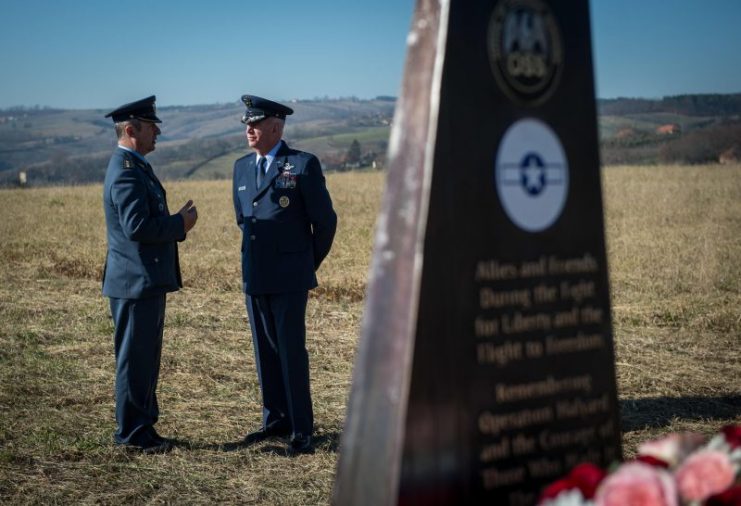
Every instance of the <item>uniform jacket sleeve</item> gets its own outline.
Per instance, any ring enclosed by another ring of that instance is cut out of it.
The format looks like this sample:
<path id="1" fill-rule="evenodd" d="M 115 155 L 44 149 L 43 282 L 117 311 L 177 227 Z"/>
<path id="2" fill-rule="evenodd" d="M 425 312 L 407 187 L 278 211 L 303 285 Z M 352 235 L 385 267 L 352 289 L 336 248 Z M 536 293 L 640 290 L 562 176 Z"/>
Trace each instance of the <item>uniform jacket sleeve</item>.
<path id="1" fill-rule="evenodd" d="M 233 200 L 234 209 L 235 209 L 236 222 L 240 229 L 244 230 L 244 217 L 242 213 L 241 204 L 238 197 L 238 186 L 237 182 L 238 176 L 239 166 L 241 159 L 235 162 L 233 170 L 233 182 L 232 186 Z"/>
<path id="2" fill-rule="evenodd" d="M 321 168 L 319 161 L 312 155 L 306 167 L 305 179 L 300 186 L 312 228 L 313 240 L 314 263 L 315 271 L 330 251 L 336 231 L 337 219 Z"/>
<path id="3" fill-rule="evenodd" d="M 110 187 L 111 200 L 115 203 L 119 222 L 123 232 L 127 239 L 143 243 L 157 244 L 185 240 L 184 220 L 180 214 L 168 215 L 159 215 L 151 210 L 147 192 L 146 175 L 132 170 L 123 170 Z"/>

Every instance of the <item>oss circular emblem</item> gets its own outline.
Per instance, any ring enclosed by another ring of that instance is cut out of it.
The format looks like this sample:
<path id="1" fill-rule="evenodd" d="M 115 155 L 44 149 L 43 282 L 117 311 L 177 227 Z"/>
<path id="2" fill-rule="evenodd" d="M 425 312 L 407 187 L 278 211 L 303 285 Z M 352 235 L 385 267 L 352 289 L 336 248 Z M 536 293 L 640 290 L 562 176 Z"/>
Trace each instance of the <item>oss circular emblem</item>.
<path id="1" fill-rule="evenodd" d="M 288 207 L 288 206 L 290 203 L 289 197 L 285 196 L 281 196 L 279 200 L 279 203 L 280 207 L 284 208 Z"/>
<path id="2" fill-rule="evenodd" d="M 567 198 L 569 182 L 569 169 L 563 148 L 558 138 L 552 129 L 542 121 L 530 117 L 516 122 L 505 132 L 498 149 L 495 165 L 495 182 L 498 195 L 505 212 L 512 222 L 520 228 L 529 232 L 539 232 L 551 226 L 561 214 Z"/>
<path id="3" fill-rule="evenodd" d="M 502 0 L 496 7 L 489 22 L 487 43 L 490 62 L 493 73 L 501 89 L 509 98 L 526 105 L 537 105 L 547 100 L 557 86 L 563 66 L 563 46 L 560 32 L 555 19 L 549 7 L 541 0 Z"/>

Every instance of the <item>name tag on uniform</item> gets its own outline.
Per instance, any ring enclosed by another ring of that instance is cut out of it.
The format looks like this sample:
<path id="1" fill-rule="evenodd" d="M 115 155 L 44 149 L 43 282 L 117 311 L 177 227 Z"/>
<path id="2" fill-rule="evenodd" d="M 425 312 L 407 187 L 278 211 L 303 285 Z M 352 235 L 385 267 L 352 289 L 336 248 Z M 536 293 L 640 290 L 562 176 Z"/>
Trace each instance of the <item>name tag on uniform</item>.
<path id="1" fill-rule="evenodd" d="M 238 186 L 238 191 L 242 191 L 246 190 L 246 186 L 240 186 L 239 188 Z"/>

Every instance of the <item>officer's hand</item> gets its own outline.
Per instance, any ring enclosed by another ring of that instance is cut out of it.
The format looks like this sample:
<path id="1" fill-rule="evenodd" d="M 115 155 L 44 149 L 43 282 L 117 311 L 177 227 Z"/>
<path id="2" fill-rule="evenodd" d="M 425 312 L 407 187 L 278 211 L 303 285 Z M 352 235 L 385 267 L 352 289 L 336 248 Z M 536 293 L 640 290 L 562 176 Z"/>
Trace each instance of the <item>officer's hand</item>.
<path id="1" fill-rule="evenodd" d="M 189 200 L 178 212 L 183 218 L 186 233 L 193 228 L 197 220 L 198 216 L 196 207 L 193 205 L 193 201 Z"/>

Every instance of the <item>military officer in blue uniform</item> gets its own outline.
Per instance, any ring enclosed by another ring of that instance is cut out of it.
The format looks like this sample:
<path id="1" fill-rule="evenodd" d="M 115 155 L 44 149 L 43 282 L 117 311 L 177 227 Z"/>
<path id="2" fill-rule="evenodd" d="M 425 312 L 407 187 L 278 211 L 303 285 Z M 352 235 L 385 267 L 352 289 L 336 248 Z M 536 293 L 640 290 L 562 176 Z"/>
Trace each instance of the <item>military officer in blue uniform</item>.
<path id="1" fill-rule="evenodd" d="M 241 98 L 247 108 L 241 121 L 246 125 L 247 142 L 254 152 L 235 161 L 233 176 L 233 199 L 237 223 L 242 230 L 242 277 L 263 403 L 263 424 L 258 430 L 247 435 L 243 443 L 250 444 L 275 436 L 290 436 L 290 451 L 297 453 L 312 452 L 313 412 L 310 392 L 309 361 L 305 343 L 305 314 L 309 290 L 317 286 L 316 271 L 329 252 L 335 235 L 337 219 L 319 161 L 314 155 L 290 148 L 282 139 L 286 116 L 294 113 L 290 107 L 257 96 L 245 95 Z"/>
<path id="2" fill-rule="evenodd" d="M 144 156 L 154 150 L 161 120 L 156 116 L 155 96 L 121 106 L 105 116 L 112 118 L 118 139 L 118 146 L 111 157 L 105 176 L 103 199 L 107 231 L 107 254 L 103 279 L 103 294 L 108 297 L 115 328 L 114 335 L 116 366 L 115 388 L 117 429 L 113 438 L 116 444 L 150 453 L 168 451 L 172 445 L 158 434 L 154 428 L 159 413 L 156 390 L 159 372 L 166 299 L 166 293 L 175 291 L 182 287 L 177 242 L 185 240 L 186 234 L 197 221 L 197 211 L 191 200 L 177 213 L 170 214 L 164 189 Z"/>

